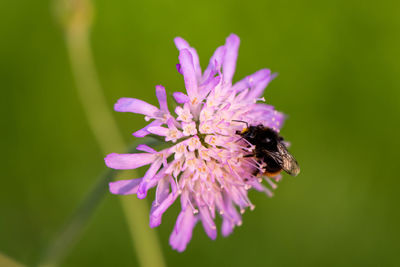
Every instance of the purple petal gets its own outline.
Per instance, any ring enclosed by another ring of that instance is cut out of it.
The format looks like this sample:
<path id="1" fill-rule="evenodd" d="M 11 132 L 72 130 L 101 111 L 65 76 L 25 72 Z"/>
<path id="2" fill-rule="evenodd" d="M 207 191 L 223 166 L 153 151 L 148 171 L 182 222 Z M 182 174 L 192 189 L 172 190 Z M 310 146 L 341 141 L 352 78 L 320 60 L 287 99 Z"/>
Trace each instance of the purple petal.
<path id="1" fill-rule="evenodd" d="M 222 227 L 221 231 L 223 236 L 225 237 L 231 234 L 235 225 L 231 219 L 227 217 L 224 217 L 223 220 Z"/>
<path id="2" fill-rule="evenodd" d="M 260 192 L 264 192 L 268 197 L 272 197 L 273 196 L 273 192 L 268 188 L 261 184 L 256 180 L 254 181 L 249 181 L 248 183 L 256 190 Z"/>
<path id="3" fill-rule="evenodd" d="M 230 197 L 226 195 L 229 193 L 224 193 L 224 203 L 225 209 L 224 207 L 225 215 L 227 216 L 236 224 L 240 224 L 241 220 L 241 216 L 240 215 L 237 211 L 235 207 L 232 203 L 232 201 Z"/>
<path id="4" fill-rule="evenodd" d="M 133 98 L 122 98 L 118 100 L 118 101 L 114 106 L 114 110 L 121 112 L 129 112 L 141 114 L 148 116 L 152 116 L 159 110 L 156 107 L 141 100 Z"/>
<path id="5" fill-rule="evenodd" d="M 270 77 L 271 77 L 271 73 L 269 69 L 262 69 L 248 76 L 236 83 L 235 84 L 232 88 L 235 92 L 240 92 L 248 88 L 252 88 L 256 86 L 257 84 Z"/>
<path id="6" fill-rule="evenodd" d="M 137 146 L 136 149 L 140 151 L 143 151 L 149 153 L 157 153 L 157 151 L 150 147 L 145 144 L 141 144 Z"/>
<path id="7" fill-rule="evenodd" d="M 255 99 L 261 97 L 263 94 L 264 90 L 271 80 L 271 76 L 270 74 L 264 78 L 254 85 L 252 89 L 251 89 L 246 97 L 249 99 Z"/>
<path id="8" fill-rule="evenodd" d="M 175 92 L 174 91 L 173 96 L 177 103 L 182 104 L 186 103 L 190 101 L 189 97 L 185 94 L 181 92 Z"/>
<path id="9" fill-rule="evenodd" d="M 180 37 L 176 37 L 175 39 L 174 37 L 174 42 L 178 50 L 183 50 L 181 49 L 189 48 L 190 46 L 187 41 Z"/>
<path id="10" fill-rule="evenodd" d="M 160 109 L 164 111 L 168 111 L 167 98 L 166 91 L 164 87 L 160 85 L 157 85 L 156 88 L 156 95 L 160 105 Z"/>
<path id="11" fill-rule="evenodd" d="M 254 104 L 254 106 L 252 109 L 251 118 L 255 118 L 253 119 L 255 123 L 261 123 L 268 127 L 279 130 L 282 126 L 286 117 L 283 113 L 275 111 L 273 107 L 273 106 L 268 105 L 264 104 Z"/>
<path id="12" fill-rule="evenodd" d="M 176 193 L 178 190 L 177 184 L 176 183 L 173 177 L 172 176 L 168 177 L 170 178 L 170 182 L 172 193 Z"/>
<path id="13" fill-rule="evenodd" d="M 203 80 L 207 80 L 211 78 L 217 73 L 220 68 L 222 64 L 226 49 L 225 50 L 225 46 L 219 46 L 215 51 L 213 55 L 210 59 L 209 64 L 205 71 L 204 72 L 203 76 Z"/>
<path id="14" fill-rule="evenodd" d="M 230 195 L 235 203 L 237 205 L 242 209 L 248 206 L 249 201 L 248 200 L 245 189 L 244 188 L 232 187 L 230 189 Z"/>
<path id="15" fill-rule="evenodd" d="M 234 34 L 232 34 L 228 36 L 228 37 L 225 44 L 226 50 L 224 58 L 223 67 L 223 74 L 224 80 L 225 82 L 230 84 L 232 82 L 232 78 L 235 72 L 237 56 L 238 56 L 238 50 L 240 42 L 240 40 L 238 36 Z"/>
<path id="16" fill-rule="evenodd" d="M 190 241 L 192 236 L 192 232 L 195 225 L 197 221 L 191 209 L 189 208 L 185 210 L 182 210 L 178 217 L 176 224 L 172 233 L 171 234 L 169 241 L 172 248 L 180 252 L 184 251 L 185 250 L 187 245 Z"/>
<path id="17" fill-rule="evenodd" d="M 122 180 L 118 181 L 109 183 L 109 189 L 112 194 L 127 195 L 132 194 L 136 194 L 138 187 L 142 180 L 142 178 L 136 178 L 138 179 Z"/>
<path id="18" fill-rule="evenodd" d="M 139 186 L 137 194 L 138 198 L 142 199 L 146 197 L 148 188 L 148 185 L 152 178 L 153 178 L 160 168 L 162 163 L 162 161 L 161 159 L 157 159 L 156 161 L 152 163 L 150 167 L 146 172 L 145 176 L 143 178 L 142 182 Z"/>
<path id="19" fill-rule="evenodd" d="M 163 127 L 159 126 L 153 126 L 155 127 L 150 127 L 147 129 L 148 131 L 149 132 L 156 135 L 163 136 L 167 136 L 168 132 L 168 128 Z"/>
<path id="20" fill-rule="evenodd" d="M 122 154 L 112 153 L 108 155 L 107 155 L 105 159 L 105 162 L 108 167 L 115 169 L 135 169 L 142 166 L 147 165 L 154 161 L 158 155 L 154 154 L 145 153 L 127 154 Z"/>
<path id="21" fill-rule="evenodd" d="M 263 112 L 267 114 L 272 114 L 274 111 L 274 106 L 260 103 L 258 103 L 253 105 L 252 110 L 254 112 Z"/>
<path id="22" fill-rule="evenodd" d="M 181 203 L 181 205 L 182 209 L 186 209 L 188 207 L 189 203 L 189 191 L 187 190 L 183 190 L 180 197 Z"/>
<path id="23" fill-rule="evenodd" d="M 170 177 L 166 176 L 164 178 L 160 180 L 157 186 L 156 193 L 156 199 L 158 203 L 155 203 L 158 205 L 166 199 L 170 193 Z"/>
<path id="24" fill-rule="evenodd" d="M 151 133 L 147 130 L 147 129 L 151 127 L 158 126 L 162 125 L 163 123 L 162 122 L 158 120 L 155 120 L 153 121 L 143 128 L 133 133 L 134 136 L 137 137 L 142 137 L 146 136 Z"/>
<path id="25" fill-rule="evenodd" d="M 150 227 L 156 227 L 160 225 L 161 223 L 161 219 L 163 214 L 175 201 L 179 194 L 174 194 L 172 193 L 168 195 L 168 197 L 152 210 L 150 214 Z"/>
<path id="26" fill-rule="evenodd" d="M 275 124 L 278 129 L 280 129 L 282 127 L 287 116 L 284 113 L 278 112 L 274 115 L 275 119 Z"/>
<path id="27" fill-rule="evenodd" d="M 151 214 L 156 217 L 160 217 L 176 199 L 179 194 L 175 194 L 171 193 L 153 210 Z"/>
<path id="28" fill-rule="evenodd" d="M 162 216 L 157 217 L 150 215 L 149 224 L 150 227 L 153 228 L 160 226 L 162 221 Z"/>
<path id="29" fill-rule="evenodd" d="M 196 50 L 194 48 L 190 47 L 189 43 L 187 41 L 180 37 L 176 37 L 174 40 L 175 44 L 179 51 L 183 49 L 188 49 L 192 56 L 194 69 L 196 74 L 197 78 L 200 78 L 201 76 L 201 69 L 199 61 L 199 57 Z"/>
<path id="30" fill-rule="evenodd" d="M 197 94 L 197 80 L 194 68 L 192 56 L 189 50 L 187 49 L 182 49 L 181 51 L 180 49 L 179 59 L 181 66 L 182 72 L 184 77 L 185 85 L 187 91 L 190 98 L 190 99 L 194 98 Z"/>
<path id="31" fill-rule="evenodd" d="M 181 70 L 181 66 L 178 62 L 178 64 L 176 64 L 176 68 L 179 74 L 180 73 L 182 76 L 183 74 Z"/>
<path id="32" fill-rule="evenodd" d="M 147 189 L 148 190 L 156 186 L 163 177 L 165 177 L 166 174 L 165 173 L 166 168 L 165 167 L 163 168 L 148 182 Z"/>
<path id="33" fill-rule="evenodd" d="M 199 207 L 199 211 L 204 230 L 211 239 L 214 240 L 216 239 L 217 235 L 216 227 L 214 221 L 212 220 L 210 212 L 207 206 L 201 206 L 203 207 Z"/>
<path id="34" fill-rule="evenodd" d="M 200 79 L 201 77 L 201 68 L 198 55 L 196 49 L 191 47 L 190 46 L 189 50 L 192 56 L 193 60 L 193 64 L 195 72 L 197 79 Z"/>
<path id="35" fill-rule="evenodd" d="M 199 93 L 199 99 L 202 99 L 207 96 L 208 93 L 220 83 L 221 79 L 221 77 L 219 76 L 215 76 L 217 77 L 214 77 L 209 81 L 207 85 L 205 85 Z"/>
<path id="36" fill-rule="evenodd" d="M 175 118 L 171 117 L 167 120 L 167 125 L 169 128 L 170 129 L 176 129 L 175 125 L 176 121 Z"/>

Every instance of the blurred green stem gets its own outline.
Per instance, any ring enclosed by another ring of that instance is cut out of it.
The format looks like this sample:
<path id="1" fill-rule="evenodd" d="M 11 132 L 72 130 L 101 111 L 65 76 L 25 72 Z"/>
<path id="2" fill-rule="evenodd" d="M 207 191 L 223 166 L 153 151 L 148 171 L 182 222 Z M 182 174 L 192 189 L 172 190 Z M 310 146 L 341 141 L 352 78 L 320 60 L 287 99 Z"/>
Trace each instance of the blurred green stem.
<path id="1" fill-rule="evenodd" d="M 71 218 L 66 223 L 55 239 L 44 253 L 41 262 L 41 267 L 58 265 L 76 243 L 81 235 L 83 233 L 88 222 L 97 207 L 107 192 L 109 182 L 116 176 L 117 172 L 116 170 L 109 169 L 97 179 L 97 183 L 95 184 L 90 192 L 81 203 Z"/>
<path id="2" fill-rule="evenodd" d="M 57 1 L 59 14 L 65 28 L 65 33 L 66 43 L 73 73 L 75 79 L 79 97 L 88 120 L 91 129 L 103 153 L 123 151 L 126 146 L 108 107 L 106 100 L 102 91 L 96 71 L 90 47 L 89 33 L 93 14 L 93 7 L 90 0 L 61 0 Z M 124 197 L 119 199 L 121 199 L 123 208 L 140 265 L 144 267 L 161 267 L 165 265 L 161 250 L 154 230 L 148 227 L 144 221 L 147 216 L 148 206 L 145 201 L 141 201 L 133 197 Z M 62 260 L 62 256 L 67 253 L 68 246 L 62 244 L 62 249 L 53 248 L 44 260 L 45 265 L 56 265 Z M 89 207 L 81 207 L 79 211 L 88 215 L 100 202 L 101 198 L 99 194 L 92 193 L 89 198 L 85 203 L 89 203 Z M 95 187 L 94 192 L 100 188 L 107 188 L 106 181 L 103 177 L 99 182 L 98 187 Z M 70 238 L 67 233 L 63 234 L 59 238 Z M 84 227 L 84 224 L 80 222 L 79 227 Z M 78 234 L 77 228 L 73 232 Z"/>
<path id="3" fill-rule="evenodd" d="M 26 266 L 18 262 L 13 259 L 2 253 L 0 253 L 0 266 L 15 267 L 21 267 Z"/>

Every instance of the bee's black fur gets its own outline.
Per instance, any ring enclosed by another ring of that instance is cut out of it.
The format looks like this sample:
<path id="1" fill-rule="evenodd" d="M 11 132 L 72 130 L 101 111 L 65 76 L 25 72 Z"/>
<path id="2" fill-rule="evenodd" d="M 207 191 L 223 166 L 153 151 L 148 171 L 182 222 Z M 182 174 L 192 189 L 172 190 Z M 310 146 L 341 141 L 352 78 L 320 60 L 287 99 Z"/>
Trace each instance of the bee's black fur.
<path id="1" fill-rule="evenodd" d="M 251 144 L 255 146 L 252 154 L 247 156 L 254 156 L 260 162 L 265 163 L 264 171 L 268 174 L 275 174 L 280 172 L 283 168 L 285 162 L 284 161 L 288 159 L 287 155 L 291 155 L 287 151 L 285 146 L 283 143 L 283 139 L 276 131 L 261 124 L 255 126 L 248 126 L 243 132 L 237 131 L 236 133 L 246 140 Z M 298 166 L 296 161 L 290 156 L 296 166 Z M 286 170 L 288 173 L 293 175 L 290 171 Z M 284 148 L 284 152 L 282 154 L 282 147 Z M 297 173 L 293 174 L 297 176 Z"/>

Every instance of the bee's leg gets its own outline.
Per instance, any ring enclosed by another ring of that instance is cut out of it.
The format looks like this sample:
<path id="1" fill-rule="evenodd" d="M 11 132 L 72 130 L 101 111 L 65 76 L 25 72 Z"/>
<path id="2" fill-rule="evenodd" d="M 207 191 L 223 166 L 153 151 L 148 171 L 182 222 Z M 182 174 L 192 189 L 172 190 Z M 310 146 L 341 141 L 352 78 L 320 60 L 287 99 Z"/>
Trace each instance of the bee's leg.
<path id="1" fill-rule="evenodd" d="M 263 173 L 263 168 L 261 169 L 257 169 L 254 171 L 253 171 L 252 175 L 253 173 L 253 176 L 257 177 L 261 174 Z M 257 160 L 258 164 L 262 165 L 261 164 L 263 163 L 259 160 Z"/>
<path id="2" fill-rule="evenodd" d="M 242 137 L 240 138 L 233 143 L 236 143 L 242 140 L 244 138 Z"/>
<path id="3" fill-rule="evenodd" d="M 248 158 L 249 157 L 254 157 L 256 155 L 252 154 L 248 154 L 242 157 Z"/>

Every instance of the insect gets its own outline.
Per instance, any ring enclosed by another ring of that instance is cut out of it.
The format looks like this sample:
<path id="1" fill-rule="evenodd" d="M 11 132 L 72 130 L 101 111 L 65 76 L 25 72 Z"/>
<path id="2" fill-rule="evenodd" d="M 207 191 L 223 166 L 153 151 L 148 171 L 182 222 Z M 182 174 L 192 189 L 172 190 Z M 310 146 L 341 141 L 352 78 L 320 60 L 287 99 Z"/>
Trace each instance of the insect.
<path id="1" fill-rule="evenodd" d="M 254 126 L 249 126 L 247 122 L 241 121 L 236 121 L 246 123 L 247 127 L 241 131 L 236 131 L 236 133 L 255 147 L 251 154 L 244 156 L 247 157 L 254 157 L 261 163 L 265 163 L 264 171 L 263 175 L 273 177 L 279 174 L 283 170 L 287 173 L 293 176 L 297 176 L 300 171 L 300 167 L 295 159 L 288 151 L 284 142 L 284 139 L 274 130 L 261 124 Z"/>

